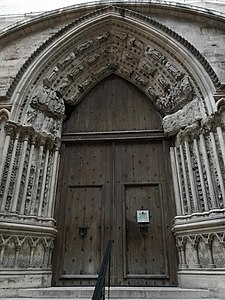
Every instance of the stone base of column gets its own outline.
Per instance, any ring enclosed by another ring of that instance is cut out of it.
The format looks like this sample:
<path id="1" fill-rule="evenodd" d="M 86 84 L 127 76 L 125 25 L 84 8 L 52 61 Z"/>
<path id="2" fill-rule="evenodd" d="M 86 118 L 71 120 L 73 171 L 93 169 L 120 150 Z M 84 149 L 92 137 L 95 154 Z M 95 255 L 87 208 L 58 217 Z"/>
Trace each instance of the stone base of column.
<path id="1" fill-rule="evenodd" d="M 225 290 L 225 269 L 209 270 L 210 269 L 193 270 L 186 270 L 178 271 L 178 283 L 179 287 L 186 288 L 191 288 L 195 289 L 196 288 L 207 289 L 212 290 L 212 294 L 219 295 Z"/>
<path id="2" fill-rule="evenodd" d="M 18 294 L 18 289 L 25 288 L 30 288 L 51 287 L 52 273 L 51 271 L 37 270 L 10 270 L 8 271 L 0 271 L 0 293 L 1 297 L 16 297 Z"/>

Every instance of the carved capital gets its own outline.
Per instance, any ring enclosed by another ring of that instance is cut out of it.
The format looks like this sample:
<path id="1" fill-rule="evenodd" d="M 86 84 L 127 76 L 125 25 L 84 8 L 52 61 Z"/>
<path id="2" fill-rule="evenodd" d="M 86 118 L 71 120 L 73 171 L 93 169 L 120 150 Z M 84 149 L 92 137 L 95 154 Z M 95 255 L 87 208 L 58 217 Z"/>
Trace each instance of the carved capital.
<path id="1" fill-rule="evenodd" d="M 14 138 L 18 132 L 18 125 L 15 123 L 10 122 L 6 122 L 5 126 L 4 126 L 6 134 L 12 136 L 10 137 Z"/>

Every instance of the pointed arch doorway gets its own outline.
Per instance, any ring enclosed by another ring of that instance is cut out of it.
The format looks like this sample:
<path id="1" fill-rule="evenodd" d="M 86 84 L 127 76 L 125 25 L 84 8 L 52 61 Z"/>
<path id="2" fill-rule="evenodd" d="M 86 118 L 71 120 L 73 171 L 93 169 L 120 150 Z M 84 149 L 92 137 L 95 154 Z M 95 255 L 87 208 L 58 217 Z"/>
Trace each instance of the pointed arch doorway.
<path id="1" fill-rule="evenodd" d="M 171 223 L 175 215 L 169 166 L 168 143 L 162 131 L 161 117 L 143 93 L 130 83 L 115 75 L 111 75 L 98 84 L 74 109 L 64 124 L 62 139 L 62 146 L 61 161 L 57 194 L 56 215 L 58 234 L 56 241 L 54 253 L 53 285 L 59 286 L 90 285 L 95 284 L 105 246 L 109 238 L 114 240 L 111 269 L 112 273 L 111 280 L 113 285 L 154 286 L 163 286 L 176 285 L 176 253 L 174 240 L 171 231 Z M 151 217 L 149 232 L 144 237 L 139 231 L 136 220 L 136 212 L 139 208 L 149 210 Z"/>

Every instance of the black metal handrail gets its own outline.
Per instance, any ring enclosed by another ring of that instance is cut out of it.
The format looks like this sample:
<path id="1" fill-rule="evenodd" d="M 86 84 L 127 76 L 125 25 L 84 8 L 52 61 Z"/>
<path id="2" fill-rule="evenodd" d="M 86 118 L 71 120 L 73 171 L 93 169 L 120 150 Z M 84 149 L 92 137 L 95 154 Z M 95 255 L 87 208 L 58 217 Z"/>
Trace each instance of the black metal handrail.
<path id="1" fill-rule="evenodd" d="M 108 270 L 108 300 L 110 296 L 110 271 L 111 253 L 113 240 L 109 240 L 107 244 L 102 262 L 100 270 L 96 284 L 94 292 L 92 298 L 92 300 L 96 300 L 105 299 L 105 292 L 106 278 L 107 268 Z"/>

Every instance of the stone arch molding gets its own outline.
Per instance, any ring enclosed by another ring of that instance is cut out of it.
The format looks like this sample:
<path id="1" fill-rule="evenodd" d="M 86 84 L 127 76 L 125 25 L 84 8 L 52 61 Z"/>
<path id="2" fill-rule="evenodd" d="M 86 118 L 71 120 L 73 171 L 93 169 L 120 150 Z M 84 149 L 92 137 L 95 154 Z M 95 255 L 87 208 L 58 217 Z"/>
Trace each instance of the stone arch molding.
<path id="1" fill-rule="evenodd" d="M 170 134 L 175 134 L 179 129 L 205 118 L 215 110 L 212 95 L 219 83 L 216 76 L 202 56 L 187 42 L 164 26 L 135 12 L 113 6 L 109 6 L 82 17 L 59 32 L 43 46 L 39 54 L 35 53 L 36 57 L 29 66 L 25 65 L 26 71 L 22 76 L 12 95 L 13 106 L 11 119 L 17 123 L 34 127 L 36 131 L 55 137 L 60 137 L 65 110 L 65 105 L 76 105 L 92 87 L 110 74 L 114 73 L 133 83 L 147 95 L 149 99 L 164 118 L 164 130 Z M 188 114 L 188 122 L 183 116 Z M 184 111 L 180 112 L 185 107 Z"/>

